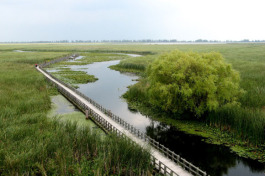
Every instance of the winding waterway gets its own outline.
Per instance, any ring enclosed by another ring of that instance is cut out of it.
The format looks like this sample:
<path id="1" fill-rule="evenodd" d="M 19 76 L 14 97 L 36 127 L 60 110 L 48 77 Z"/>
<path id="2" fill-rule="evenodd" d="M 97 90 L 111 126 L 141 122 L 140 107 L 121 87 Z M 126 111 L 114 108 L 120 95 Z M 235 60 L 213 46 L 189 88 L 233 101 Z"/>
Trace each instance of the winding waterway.
<path id="1" fill-rule="evenodd" d="M 181 156 L 208 173 L 212 176 L 265 176 L 265 165 L 256 161 L 239 157 L 231 152 L 230 149 L 224 146 L 209 144 L 202 141 L 203 138 L 194 135 L 190 135 L 177 130 L 176 128 L 165 125 L 153 120 L 149 117 L 145 116 L 138 112 L 132 111 L 128 108 L 127 102 L 120 97 L 126 92 L 128 86 L 136 83 L 134 80 L 139 77 L 133 75 L 120 73 L 120 72 L 109 69 L 108 67 L 119 63 L 119 61 L 109 61 L 107 62 L 99 62 L 88 65 L 72 65 L 68 67 L 74 70 L 79 70 L 86 71 L 88 74 L 95 75 L 99 80 L 94 83 L 80 84 L 78 90 L 94 100 L 106 108 L 111 110 L 115 114 L 119 116 L 128 122 L 166 146 Z"/>

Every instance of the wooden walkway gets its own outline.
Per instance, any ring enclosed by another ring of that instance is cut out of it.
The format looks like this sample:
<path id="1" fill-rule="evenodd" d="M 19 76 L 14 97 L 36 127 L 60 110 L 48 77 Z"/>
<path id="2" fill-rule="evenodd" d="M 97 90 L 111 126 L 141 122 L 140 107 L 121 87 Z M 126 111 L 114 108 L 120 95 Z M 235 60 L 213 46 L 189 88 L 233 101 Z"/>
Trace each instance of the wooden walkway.
<path id="1" fill-rule="evenodd" d="M 112 125 L 111 130 L 115 129 L 120 131 L 121 132 L 130 139 L 136 143 L 144 147 L 151 148 L 151 154 L 154 160 L 154 163 L 157 169 L 161 172 L 166 175 L 186 176 L 199 175 L 204 175 L 206 176 L 206 173 L 197 171 L 192 174 L 187 171 L 183 169 L 183 165 L 182 167 L 167 157 L 152 146 L 149 145 L 148 141 L 143 140 L 143 138 L 139 138 L 139 135 L 137 138 L 137 135 L 133 134 L 127 129 L 123 126 L 115 121 L 92 104 L 86 99 L 78 94 L 77 93 L 61 83 L 49 74 L 46 72 L 41 69 L 43 68 L 37 67 L 37 70 L 41 72 L 46 78 L 61 88 L 76 99 L 81 102 L 92 110 L 94 114 L 95 114 L 100 117 L 102 117 L 105 122 L 103 123 L 109 122 L 106 124 L 111 124 L 106 126 L 110 126 Z"/>

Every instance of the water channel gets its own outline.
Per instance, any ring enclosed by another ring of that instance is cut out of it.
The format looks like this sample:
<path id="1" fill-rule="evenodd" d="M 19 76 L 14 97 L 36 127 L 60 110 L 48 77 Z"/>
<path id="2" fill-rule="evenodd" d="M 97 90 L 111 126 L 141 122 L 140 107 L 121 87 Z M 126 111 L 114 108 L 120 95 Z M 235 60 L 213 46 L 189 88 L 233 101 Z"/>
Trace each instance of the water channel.
<path id="1" fill-rule="evenodd" d="M 166 146 L 181 156 L 208 173 L 210 176 L 265 176 L 265 164 L 249 159 L 242 158 L 230 152 L 230 149 L 224 146 L 209 144 L 202 141 L 202 137 L 187 134 L 177 130 L 175 127 L 171 127 L 160 123 L 138 112 L 132 111 L 128 108 L 127 102 L 120 97 L 126 92 L 128 86 L 136 83 L 134 80 L 138 78 L 137 76 L 129 74 L 125 74 L 109 69 L 108 67 L 119 63 L 119 61 L 110 61 L 106 62 L 99 62 L 88 65 L 72 65 L 68 67 L 75 71 L 79 70 L 86 71 L 88 74 L 95 75 L 99 80 L 94 83 L 80 84 L 78 90 L 86 95 L 125 120 Z"/>

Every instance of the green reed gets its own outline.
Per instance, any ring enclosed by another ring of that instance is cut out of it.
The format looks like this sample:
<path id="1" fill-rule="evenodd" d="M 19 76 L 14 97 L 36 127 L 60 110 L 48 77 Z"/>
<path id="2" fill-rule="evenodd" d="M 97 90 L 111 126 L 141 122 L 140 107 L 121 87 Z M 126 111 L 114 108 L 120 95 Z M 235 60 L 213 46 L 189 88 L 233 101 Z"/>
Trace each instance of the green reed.
<path id="1" fill-rule="evenodd" d="M 47 112 L 51 107 L 51 103 L 49 95 L 55 91 L 49 88 L 43 75 L 36 70 L 34 64 L 50 60 L 64 56 L 69 53 L 43 52 L 18 53 L 1 51 L 0 56 L 0 139 L 0 175 L 102 175 L 106 173 L 109 175 L 140 175 L 142 174 L 147 175 L 152 169 L 149 152 L 141 147 L 132 145 L 125 141 L 114 136 L 103 138 L 98 134 L 86 128 L 79 129 L 75 123 L 63 123 L 47 118 Z"/>

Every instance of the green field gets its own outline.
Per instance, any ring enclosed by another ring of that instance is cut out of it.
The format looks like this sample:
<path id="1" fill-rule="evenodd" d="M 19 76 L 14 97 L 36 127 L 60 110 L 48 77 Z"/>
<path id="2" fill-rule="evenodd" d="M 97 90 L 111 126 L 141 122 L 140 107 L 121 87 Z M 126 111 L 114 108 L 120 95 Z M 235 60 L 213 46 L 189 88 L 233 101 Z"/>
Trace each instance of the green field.
<path id="1" fill-rule="evenodd" d="M 0 47 L 0 137 L 0 175 L 101 175 L 105 174 L 109 175 L 130 174 L 140 175 L 141 173 L 145 175 L 153 170 L 150 164 L 150 155 L 148 151 L 144 150 L 140 147 L 129 144 L 125 141 L 111 135 L 106 138 L 102 139 L 100 134 L 96 133 L 88 128 L 81 128 L 75 123 L 67 123 L 60 120 L 56 121 L 48 117 L 48 112 L 51 108 L 51 102 L 50 95 L 53 95 L 55 90 L 47 84 L 43 75 L 36 70 L 34 64 L 58 58 L 70 54 L 66 51 L 60 52 L 14 52 L 4 49 L 7 47 L 16 48 L 16 46 L 2 45 Z"/>

